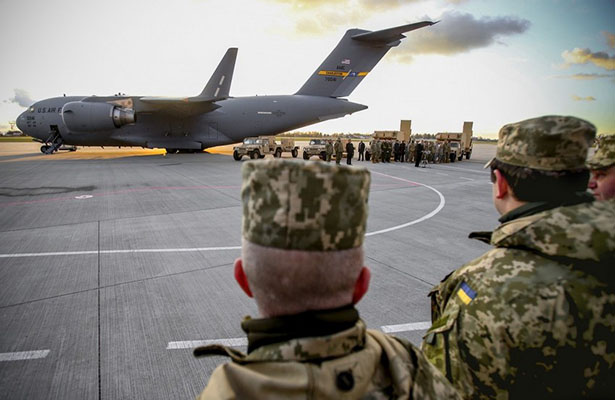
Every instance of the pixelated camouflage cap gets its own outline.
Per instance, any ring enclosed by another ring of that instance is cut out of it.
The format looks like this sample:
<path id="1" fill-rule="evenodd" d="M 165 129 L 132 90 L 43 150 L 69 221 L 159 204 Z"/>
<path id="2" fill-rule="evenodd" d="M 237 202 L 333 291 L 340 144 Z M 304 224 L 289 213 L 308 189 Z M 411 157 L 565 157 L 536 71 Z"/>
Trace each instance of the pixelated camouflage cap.
<path id="1" fill-rule="evenodd" d="M 370 181 L 370 173 L 364 168 L 355 168 L 322 163 L 273 159 L 264 161 L 247 161 L 242 168 L 243 183 L 241 192 L 243 207 L 242 231 L 244 239 L 259 245 L 285 249 L 315 251 L 327 251 L 351 249 L 362 246 L 365 234 L 368 211 L 368 200 Z"/>
<path id="2" fill-rule="evenodd" d="M 505 125 L 500 129 L 495 159 L 511 165 L 549 171 L 560 171 L 584 168 L 589 147 L 595 137 L 596 129 L 591 123 L 575 117 L 567 116 L 544 116 Z M 489 167 L 493 161 L 486 163 L 485 168 Z"/>
<path id="3" fill-rule="evenodd" d="M 598 138 L 597 149 L 593 156 L 588 160 L 587 164 L 590 169 L 600 169 L 609 167 L 615 164 L 615 135 L 605 135 Z"/>

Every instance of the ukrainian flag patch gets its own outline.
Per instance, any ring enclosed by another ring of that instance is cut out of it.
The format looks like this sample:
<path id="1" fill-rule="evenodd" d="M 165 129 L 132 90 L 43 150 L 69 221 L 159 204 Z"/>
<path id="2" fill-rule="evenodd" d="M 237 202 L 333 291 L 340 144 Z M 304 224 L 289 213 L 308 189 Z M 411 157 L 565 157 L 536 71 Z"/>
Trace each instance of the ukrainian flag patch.
<path id="1" fill-rule="evenodd" d="M 464 282 L 462 282 L 459 289 L 457 293 L 457 295 L 465 305 L 469 304 L 476 296 L 478 294 L 468 285 Z"/>

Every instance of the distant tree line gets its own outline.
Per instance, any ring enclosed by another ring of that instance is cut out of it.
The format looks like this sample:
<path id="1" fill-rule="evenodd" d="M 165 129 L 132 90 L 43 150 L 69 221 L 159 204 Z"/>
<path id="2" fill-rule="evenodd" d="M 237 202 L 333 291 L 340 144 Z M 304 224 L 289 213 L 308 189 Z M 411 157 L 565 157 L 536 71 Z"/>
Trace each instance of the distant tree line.
<path id="1" fill-rule="evenodd" d="M 298 131 L 291 132 L 288 132 L 281 134 L 275 136 L 280 137 L 309 138 L 329 137 L 336 138 L 338 137 L 350 139 L 371 139 L 372 134 L 356 133 L 333 133 L 329 135 L 326 135 L 321 132 L 315 131 L 302 132 Z M 412 134 L 412 138 L 424 140 L 436 140 L 436 134 L 421 133 L 419 134 Z M 480 136 L 474 136 L 473 139 L 477 141 L 492 142 L 497 142 L 497 138 L 488 138 Z"/>

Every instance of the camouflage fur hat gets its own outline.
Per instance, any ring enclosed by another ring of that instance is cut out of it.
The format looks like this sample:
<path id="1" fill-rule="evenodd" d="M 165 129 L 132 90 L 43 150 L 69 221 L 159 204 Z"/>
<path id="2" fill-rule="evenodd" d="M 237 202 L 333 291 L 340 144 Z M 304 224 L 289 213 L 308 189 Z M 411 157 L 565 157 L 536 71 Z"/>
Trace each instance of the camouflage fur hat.
<path id="1" fill-rule="evenodd" d="M 560 171 L 584 168 L 589 147 L 595 137 L 596 129 L 591 123 L 575 117 L 567 116 L 544 116 L 505 125 L 500 129 L 495 159 L 511 165 L 547 171 Z M 486 163 L 485 168 L 490 166 L 493 160 Z"/>
<path id="2" fill-rule="evenodd" d="M 609 167 L 615 164 L 615 135 L 603 135 L 598 140 L 597 149 L 593 156 L 588 160 L 587 164 L 590 169 L 600 169 Z"/>
<path id="3" fill-rule="evenodd" d="M 242 232 L 244 239 L 259 245 L 284 249 L 315 251 L 345 250 L 362 246 L 364 238 L 368 211 L 368 197 L 371 178 L 369 171 L 363 168 L 354 168 L 323 163 L 273 159 L 265 161 L 247 161 L 242 168 L 243 183 L 241 193 L 243 208 Z"/>

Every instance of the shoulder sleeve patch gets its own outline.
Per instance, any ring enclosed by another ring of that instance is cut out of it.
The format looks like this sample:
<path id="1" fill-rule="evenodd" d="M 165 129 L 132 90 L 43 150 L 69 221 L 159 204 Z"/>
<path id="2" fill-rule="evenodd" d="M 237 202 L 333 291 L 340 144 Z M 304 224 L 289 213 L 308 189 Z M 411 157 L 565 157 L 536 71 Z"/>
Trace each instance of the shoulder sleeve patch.
<path id="1" fill-rule="evenodd" d="M 464 282 L 462 282 L 457 292 L 457 296 L 460 298 L 463 303 L 467 305 L 468 304 L 475 298 L 477 294 L 469 285 Z"/>

